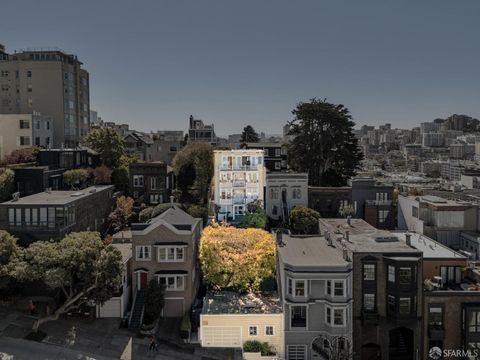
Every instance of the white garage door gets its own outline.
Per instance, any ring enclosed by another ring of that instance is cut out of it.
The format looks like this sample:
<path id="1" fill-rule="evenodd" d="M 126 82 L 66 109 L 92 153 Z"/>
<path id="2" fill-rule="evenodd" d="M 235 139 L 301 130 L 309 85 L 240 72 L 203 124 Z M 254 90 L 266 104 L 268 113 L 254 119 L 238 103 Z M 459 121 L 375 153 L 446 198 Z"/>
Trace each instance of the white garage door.
<path id="1" fill-rule="evenodd" d="M 241 327 L 233 327 L 221 326 L 217 327 L 209 326 L 202 326 L 202 346 L 219 347 L 241 347 Z"/>
<path id="2" fill-rule="evenodd" d="M 117 318 L 122 317 L 121 310 L 121 304 L 120 299 L 110 299 L 101 306 L 99 310 L 99 317 L 102 318 Z"/>

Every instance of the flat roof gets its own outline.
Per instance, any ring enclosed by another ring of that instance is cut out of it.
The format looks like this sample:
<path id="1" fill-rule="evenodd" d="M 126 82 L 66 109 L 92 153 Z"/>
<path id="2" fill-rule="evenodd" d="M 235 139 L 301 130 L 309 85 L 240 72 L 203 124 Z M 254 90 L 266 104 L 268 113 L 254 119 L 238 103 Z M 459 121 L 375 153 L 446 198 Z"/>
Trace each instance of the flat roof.
<path id="1" fill-rule="evenodd" d="M 354 252 L 369 253 L 401 253 L 421 255 L 419 250 L 409 247 L 405 243 L 400 241 L 392 232 L 384 230 L 379 230 L 372 226 L 362 219 L 350 219 L 350 225 L 346 219 L 325 219 L 323 218 L 319 220 L 323 232 L 328 231 L 334 243 L 345 237 L 348 230 L 348 240 L 344 240 L 344 245 L 350 250 Z"/>
<path id="2" fill-rule="evenodd" d="M 111 185 L 96 185 L 80 190 L 55 191 L 47 192 L 42 192 L 38 193 L 28 196 L 24 197 L 20 197 L 17 201 L 10 200 L 2 203 L 0 205 L 43 205 L 47 206 L 52 205 L 64 205 L 92 195 L 97 192 L 100 192 L 105 190 L 115 188 Z"/>
<path id="3" fill-rule="evenodd" d="M 329 267 L 343 269 L 352 265 L 343 258 L 343 254 L 340 248 L 336 246 L 329 246 L 326 239 L 322 236 L 299 236 L 283 234 L 282 239 L 283 246 L 277 246 L 277 252 L 283 263 L 297 268 L 314 269 Z"/>
<path id="4" fill-rule="evenodd" d="M 114 243 L 110 245 L 119 250 L 122 256 L 122 259 L 123 263 L 127 262 L 132 256 L 132 244 L 130 243 Z"/>
<path id="5" fill-rule="evenodd" d="M 279 314 L 283 312 L 281 305 L 279 296 L 276 292 L 254 293 L 241 294 L 230 291 L 218 291 L 220 292 L 209 291 L 205 297 L 202 312 L 202 314 L 257 314 Z"/>
<path id="6" fill-rule="evenodd" d="M 424 235 L 418 233 L 410 232 L 399 231 L 395 231 L 391 233 L 398 238 L 401 242 L 406 243 L 406 235 L 410 233 L 411 241 L 411 246 L 423 252 L 423 258 L 428 259 L 432 259 L 439 258 L 446 259 L 444 258 L 453 259 L 466 260 L 465 256 L 442 244 Z"/>

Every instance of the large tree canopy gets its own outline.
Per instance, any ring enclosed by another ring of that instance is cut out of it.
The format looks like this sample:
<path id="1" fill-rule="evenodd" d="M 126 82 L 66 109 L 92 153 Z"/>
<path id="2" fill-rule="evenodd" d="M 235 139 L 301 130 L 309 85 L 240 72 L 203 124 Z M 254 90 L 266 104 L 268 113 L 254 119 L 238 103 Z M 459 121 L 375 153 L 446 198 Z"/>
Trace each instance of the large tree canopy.
<path id="1" fill-rule="evenodd" d="M 288 123 L 289 127 L 288 135 L 293 137 L 288 146 L 289 163 L 292 170 L 309 173 L 309 184 L 315 186 L 340 186 L 345 185 L 348 179 L 355 175 L 363 156 L 358 146 L 358 141 L 352 132 L 354 123 L 348 109 L 341 105 L 329 103 L 325 100 L 313 99 L 309 102 L 300 102 L 292 112 L 295 118 Z"/>
<path id="2" fill-rule="evenodd" d="M 207 203 L 208 191 L 214 170 L 213 161 L 213 149 L 210 144 L 198 142 L 194 142 L 187 145 L 178 152 L 172 162 L 172 166 L 177 176 L 177 185 L 181 193 L 180 202 L 196 202 L 202 204 Z"/>
<path id="3" fill-rule="evenodd" d="M 61 289 L 65 299 L 61 305 L 50 314 L 40 318 L 34 323 L 34 331 L 38 330 L 39 325 L 45 322 L 58 319 L 59 316 L 88 302 L 93 302 L 97 304 L 102 304 L 113 296 L 120 286 L 123 267 L 121 254 L 115 247 L 104 245 L 98 233 L 90 232 L 69 233 L 63 240 L 58 242 L 46 241 L 35 242 L 25 249 L 24 272 L 20 280 L 41 280 L 49 287 L 53 289 Z"/>
<path id="4" fill-rule="evenodd" d="M 204 229 L 200 243 L 200 262 L 204 280 L 213 287 L 219 289 L 234 289 L 239 291 L 260 290 L 264 282 L 270 281 L 275 275 L 275 243 L 272 235 L 264 230 L 251 228 L 244 229 L 226 226 L 214 225 Z"/>
<path id="5" fill-rule="evenodd" d="M 0 230 L 0 289 L 7 289 L 10 285 L 12 280 L 17 276 L 17 272 L 21 271 L 22 249 L 18 245 L 16 239 L 6 231 Z"/>
<path id="6" fill-rule="evenodd" d="M 15 189 L 14 172 L 10 169 L 4 168 L 0 168 L 0 202 L 3 202 L 11 199 L 13 193 Z"/>
<path id="7" fill-rule="evenodd" d="M 86 139 L 86 142 L 91 148 L 99 153 L 103 163 L 106 167 L 114 168 L 120 166 L 120 161 L 123 154 L 124 156 L 124 141 L 114 129 L 108 128 L 102 128 L 100 129 L 95 129 L 89 133 Z"/>
<path id="8" fill-rule="evenodd" d="M 246 125 L 248 126 L 244 127 L 241 137 L 241 143 L 254 142 L 259 142 L 259 138 L 258 134 L 251 125 Z"/>

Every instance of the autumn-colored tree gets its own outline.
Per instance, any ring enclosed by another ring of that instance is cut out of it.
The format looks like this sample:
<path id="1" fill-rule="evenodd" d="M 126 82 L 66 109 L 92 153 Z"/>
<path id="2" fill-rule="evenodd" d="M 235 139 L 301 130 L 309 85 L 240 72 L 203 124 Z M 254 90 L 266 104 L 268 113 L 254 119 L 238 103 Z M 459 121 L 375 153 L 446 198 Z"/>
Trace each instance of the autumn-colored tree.
<path id="1" fill-rule="evenodd" d="M 77 188 L 81 188 L 84 186 L 90 175 L 87 169 L 70 169 L 72 170 L 68 170 L 63 173 L 63 179 L 65 183 L 66 184 L 72 189 Z"/>
<path id="2" fill-rule="evenodd" d="M 215 224 L 204 229 L 200 244 L 200 262 L 204 280 L 211 286 L 217 289 L 231 289 L 243 292 L 250 290 L 254 291 L 262 288 L 262 284 L 271 280 L 275 275 L 275 243 L 271 234 L 263 230 L 251 228 L 244 229 Z"/>
<path id="3" fill-rule="evenodd" d="M 311 208 L 301 206 L 297 206 L 292 209 L 290 215 L 290 219 L 291 229 L 293 233 L 300 234 L 317 234 L 319 229 L 318 221 L 321 217 L 319 213 Z"/>
<path id="4" fill-rule="evenodd" d="M 108 218 L 111 226 L 115 232 L 122 230 L 127 224 L 133 213 L 133 209 L 134 201 L 132 197 L 119 196 L 116 201 L 116 206 L 114 210 L 110 214 Z"/>
<path id="5" fill-rule="evenodd" d="M 106 166 L 102 165 L 97 167 L 93 170 L 94 182 L 96 184 L 110 184 L 111 182 L 112 170 Z"/>

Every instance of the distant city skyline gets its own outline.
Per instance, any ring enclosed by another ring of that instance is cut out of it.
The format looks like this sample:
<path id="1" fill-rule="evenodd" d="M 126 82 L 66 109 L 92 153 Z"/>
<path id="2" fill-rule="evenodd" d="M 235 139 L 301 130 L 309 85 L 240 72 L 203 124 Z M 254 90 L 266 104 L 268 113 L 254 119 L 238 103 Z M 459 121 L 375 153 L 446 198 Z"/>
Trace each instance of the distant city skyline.
<path id="1" fill-rule="evenodd" d="M 315 97 L 342 104 L 349 108 L 357 126 L 390 123 L 396 128 L 411 128 L 423 122 L 457 113 L 479 118 L 480 73 L 478 69 L 480 23 L 475 19 L 480 10 L 479 1 L 467 0 L 459 4 L 444 0 L 411 1 L 388 3 L 380 0 L 356 1 L 251 1 L 235 2 L 201 1 L 144 1 L 135 3 L 124 0 L 85 1 L 73 3 L 56 0 L 7 0 L 2 3 L 2 12 L 9 15 L 0 22 L 0 44 L 4 44 L 9 52 L 23 48 L 47 46 L 58 47 L 77 56 L 90 74 L 91 106 L 104 120 L 128 124 L 133 128 L 144 131 L 167 129 L 187 130 L 189 114 L 215 125 L 216 133 L 221 136 L 240 132 L 249 123 L 259 132 L 280 134 L 285 123 L 292 118 L 291 111 L 297 103 Z"/>

